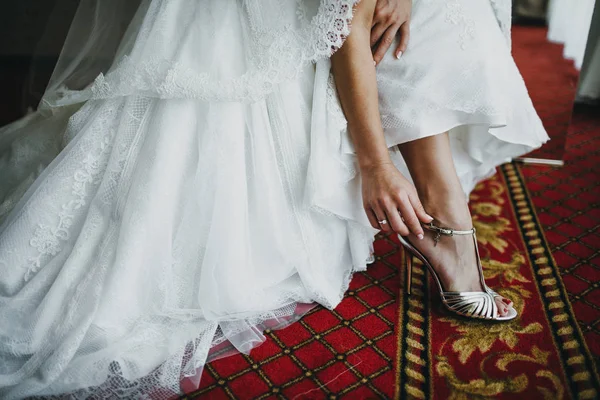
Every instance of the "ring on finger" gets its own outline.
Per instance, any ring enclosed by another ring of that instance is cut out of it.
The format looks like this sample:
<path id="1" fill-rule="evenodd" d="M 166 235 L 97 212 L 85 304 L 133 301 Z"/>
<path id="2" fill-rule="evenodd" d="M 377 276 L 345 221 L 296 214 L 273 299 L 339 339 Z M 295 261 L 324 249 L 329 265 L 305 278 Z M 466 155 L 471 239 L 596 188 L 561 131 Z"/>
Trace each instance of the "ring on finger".
<path id="1" fill-rule="evenodd" d="M 388 221 L 385 219 L 381 219 L 383 220 L 379 220 L 378 222 L 380 225 L 384 225 L 388 224 Z"/>

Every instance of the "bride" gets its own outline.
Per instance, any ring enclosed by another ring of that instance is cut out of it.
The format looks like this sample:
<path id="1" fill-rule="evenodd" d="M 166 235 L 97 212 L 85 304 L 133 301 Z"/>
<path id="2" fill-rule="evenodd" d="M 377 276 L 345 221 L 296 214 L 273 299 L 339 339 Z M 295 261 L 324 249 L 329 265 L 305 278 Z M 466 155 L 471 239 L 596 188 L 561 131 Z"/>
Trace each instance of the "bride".
<path id="1" fill-rule="evenodd" d="M 316 302 L 333 309 L 340 302 L 354 272 L 364 270 L 373 259 L 373 239 L 378 230 L 397 233 L 410 261 L 418 257 L 429 269 L 449 312 L 492 322 L 518 317 L 510 301 L 485 286 L 466 197 L 478 181 L 494 173 L 497 165 L 541 145 L 548 139 L 510 54 L 510 0 L 341 0 L 145 0 L 134 2 L 89 0 L 81 2 L 60 59 L 38 110 L 0 130 L 0 397 L 7 399 L 68 394 L 73 397 L 165 398 L 182 392 L 179 381 L 185 377 L 197 386 L 202 366 L 229 348 L 246 353 L 264 341 L 263 329 L 286 327 Z"/>

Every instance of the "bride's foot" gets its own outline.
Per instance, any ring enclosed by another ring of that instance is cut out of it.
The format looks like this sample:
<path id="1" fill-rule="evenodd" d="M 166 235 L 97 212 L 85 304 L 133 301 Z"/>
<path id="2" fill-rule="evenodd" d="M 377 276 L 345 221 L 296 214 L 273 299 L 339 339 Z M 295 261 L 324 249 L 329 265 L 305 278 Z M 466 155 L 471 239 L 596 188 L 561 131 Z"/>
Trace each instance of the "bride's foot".
<path id="1" fill-rule="evenodd" d="M 461 292 L 474 291 L 483 291 L 478 270 L 475 246 L 471 235 L 440 236 L 438 243 L 434 247 L 434 240 L 435 232 L 425 229 L 424 239 L 420 240 L 412 234 L 407 237 L 411 244 L 419 250 L 428 260 L 436 272 L 442 284 L 445 291 L 457 291 Z M 439 227 L 445 227 L 457 230 L 470 230 L 472 226 L 471 216 L 466 201 L 463 196 L 456 196 L 454 201 L 443 200 L 445 204 L 438 204 L 434 202 L 423 202 L 424 206 L 428 213 L 435 217 L 434 224 Z M 498 307 L 498 314 L 502 317 L 507 316 L 512 303 L 508 298 L 496 297 L 495 301 Z"/>

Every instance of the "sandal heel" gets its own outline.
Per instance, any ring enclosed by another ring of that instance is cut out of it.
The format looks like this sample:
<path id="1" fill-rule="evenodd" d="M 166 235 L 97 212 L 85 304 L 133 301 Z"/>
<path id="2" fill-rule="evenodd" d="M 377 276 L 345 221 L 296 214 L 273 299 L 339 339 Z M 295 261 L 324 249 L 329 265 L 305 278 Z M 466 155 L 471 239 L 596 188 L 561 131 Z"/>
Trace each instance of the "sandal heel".
<path id="1" fill-rule="evenodd" d="M 408 250 L 405 249 L 404 254 L 405 259 L 405 263 L 407 270 L 407 292 L 410 296 L 411 293 L 412 279 L 412 269 L 413 265 L 412 260 L 412 254 L 410 254 Z"/>

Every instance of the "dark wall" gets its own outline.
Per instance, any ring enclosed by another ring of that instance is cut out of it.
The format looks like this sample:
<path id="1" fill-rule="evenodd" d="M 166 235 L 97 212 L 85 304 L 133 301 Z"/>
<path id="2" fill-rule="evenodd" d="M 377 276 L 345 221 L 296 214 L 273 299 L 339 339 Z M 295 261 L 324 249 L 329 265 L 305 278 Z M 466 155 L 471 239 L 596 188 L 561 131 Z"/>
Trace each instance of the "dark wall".
<path id="1" fill-rule="evenodd" d="M 21 117 L 29 107 L 35 107 L 39 101 L 59 55 L 76 9 L 79 0 L 0 0 L 0 79 L 0 125 Z M 31 73 L 31 64 L 34 53 L 36 57 L 36 73 L 34 77 Z"/>
<path id="2" fill-rule="evenodd" d="M 76 9 L 78 0 L 0 0 L 2 12 L 0 14 L 0 57 L 13 56 L 31 56 L 40 40 L 44 40 L 44 49 L 50 55 L 58 55 Z M 52 17 L 52 31 L 45 33 L 45 28 Z"/>

